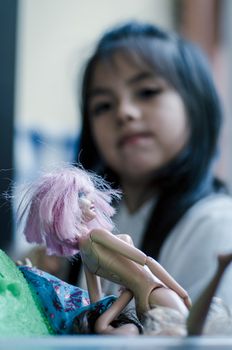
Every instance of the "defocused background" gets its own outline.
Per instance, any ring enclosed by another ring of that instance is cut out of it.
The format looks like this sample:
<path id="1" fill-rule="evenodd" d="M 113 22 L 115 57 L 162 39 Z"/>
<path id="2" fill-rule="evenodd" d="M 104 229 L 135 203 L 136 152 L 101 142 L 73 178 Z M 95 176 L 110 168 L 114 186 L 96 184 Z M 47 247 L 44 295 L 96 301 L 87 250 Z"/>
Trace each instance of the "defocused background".
<path id="1" fill-rule="evenodd" d="M 159 24 L 168 29 L 174 29 L 201 46 L 209 58 L 225 112 L 225 120 L 217 169 L 220 176 L 228 182 L 230 188 L 232 188 L 232 123 L 231 116 L 232 100 L 231 96 L 232 86 L 232 25 L 231 21 L 232 9 L 232 1 L 227 0 L 111 0 L 1 0 L 0 5 L 0 45 L 1 49 L 0 62 L 0 88 L 1 92 L 0 115 L 1 120 L 0 135 L 0 193 L 4 193 L 13 181 L 20 185 L 37 176 L 39 171 L 47 169 L 64 161 L 73 161 L 78 148 L 78 138 L 81 126 L 79 118 L 78 99 L 78 83 L 81 78 L 81 70 L 95 43 L 101 33 L 114 24 L 129 19 L 137 19 Z M 14 226 L 14 211 L 1 195 L 0 202 L 0 247 L 8 250 L 14 245 L 16 253 L 21 254 L 26 247 L 21 234 Z"/>

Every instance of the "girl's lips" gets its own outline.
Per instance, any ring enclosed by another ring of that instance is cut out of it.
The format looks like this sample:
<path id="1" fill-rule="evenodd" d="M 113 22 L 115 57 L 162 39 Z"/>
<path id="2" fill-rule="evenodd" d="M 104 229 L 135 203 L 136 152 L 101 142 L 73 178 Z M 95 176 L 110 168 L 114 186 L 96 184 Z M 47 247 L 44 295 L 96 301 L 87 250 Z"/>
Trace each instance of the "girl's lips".
<path id="1" fill-rule="evenodd" d="M 151 138 L 151 133 L 147 133 L 147 132 L 145 133 L 140 133 L 130 134 L 123 137 L 119 140 L 118 145 L 120 147 L 122 147 L 128 145 L 134 145 L 139 143 L 147 139 Z"/>

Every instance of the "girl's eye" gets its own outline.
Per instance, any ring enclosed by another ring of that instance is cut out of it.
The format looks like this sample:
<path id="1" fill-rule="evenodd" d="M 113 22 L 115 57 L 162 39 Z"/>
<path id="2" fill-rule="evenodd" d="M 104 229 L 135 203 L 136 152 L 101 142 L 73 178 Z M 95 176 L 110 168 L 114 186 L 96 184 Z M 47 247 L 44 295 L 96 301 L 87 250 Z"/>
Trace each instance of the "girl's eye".
<path id="1" fill-rule="evenodd" d="M 108 102 L 103 102 L 95 104 L 91 110 L 91 114 L 94 116 L 99 116 L 110 111 L 112 108 L 112 103 Z"/>
<path id="2" fill-rule="evenodd" d="M 137 93 L 140 98 L 144 99 L 148 99 L 157 96 L 155 95 L 159 95 L 162 91 L 162 89 L 160 88 L 143 88 L 139 90 L 138 93 Z"/>

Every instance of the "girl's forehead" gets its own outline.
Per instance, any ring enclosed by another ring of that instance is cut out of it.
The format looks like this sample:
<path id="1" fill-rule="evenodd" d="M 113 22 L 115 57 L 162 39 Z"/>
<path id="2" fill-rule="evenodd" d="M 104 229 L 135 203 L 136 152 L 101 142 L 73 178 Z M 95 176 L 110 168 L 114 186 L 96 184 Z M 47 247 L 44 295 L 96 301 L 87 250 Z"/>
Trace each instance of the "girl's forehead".
<path id="1" fill-rule="evenodd" d="M 144 74 L 148 77 L 153 77 L 153 78 L 157 76 L 154 68 L 150 66 L 143 60 L 137 60 L 127 55 L 121 54 L 116 54 L 108 59 L 103 59 L 98 61 L 95 66 L 93 70 L 89 88 L 90 88 L 89 92 L 98 87 L 102 87 L 105 83 L 109 84 L 110 82 L 123 81 L 128 82 L 135 78 L 134 77 L 139 75 Z"/>
<path id="2" fill-rule="evenodd" d="M 124 61 L 124 57 L 119 57 L 119 55 L 115 61 L 105 62 L 100 63 L 94 72 L 88 89 L 88 96 L 89 100 L 97 96 L 100 96 L 111 93 L 109 92 L 120 90 L 122 86 L 134 87 L 149 81 L 156 84 L 162 84 L 162 86 L 170 85 L 169 82 L 164 75 L 155 70 L 155 68 L 150 66 L 144 62 L 140 64 L 137 62 L 128 60 L 127 57 Z"/>
<path id="3" fill-rule="evenodd" d="M 113 70 L 116 72 L 121 70 L 121 69 L 127 67 L 125 68 L 131 67 L 140 70 L 138 69 L 145 70 L 143 69 L 152 70 L 152 68 L 141 54 L 131 51 L 115 51 L 117 52 L 111 54 L 105 57 L 100 58 L 96 63 L 95 68 L 96 70 L 100 65 L 100 67 L 104 67 L 104 69 Z"/>

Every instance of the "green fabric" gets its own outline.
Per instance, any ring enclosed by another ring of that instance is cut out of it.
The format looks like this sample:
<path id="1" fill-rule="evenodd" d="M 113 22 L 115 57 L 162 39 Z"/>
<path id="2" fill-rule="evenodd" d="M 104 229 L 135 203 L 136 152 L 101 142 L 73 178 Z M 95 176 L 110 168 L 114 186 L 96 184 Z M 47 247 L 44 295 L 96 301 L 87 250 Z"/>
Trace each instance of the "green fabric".
<path id="1" fill-rule="evenodd" d="M 39 336 L 52 334 L 51 327 L 42 312 L 39 304 L 36 299 L 36 296 L 32 294 L 30 289 L 22 274 L 14 263 L 4 252 L 0 250 L 0 336 Z"/>

